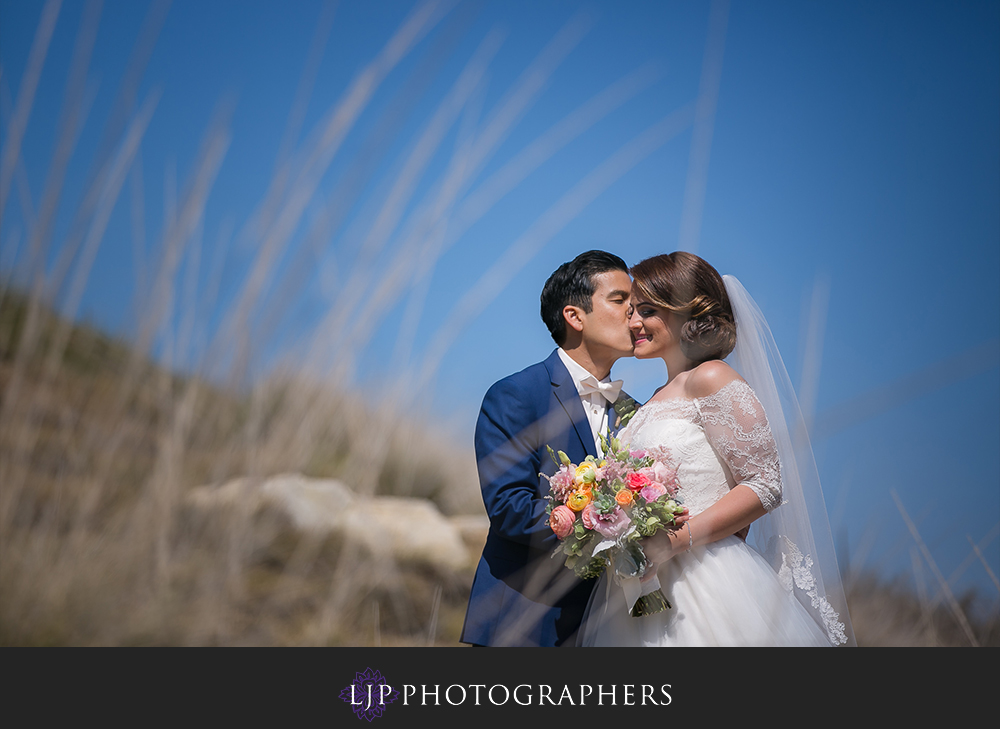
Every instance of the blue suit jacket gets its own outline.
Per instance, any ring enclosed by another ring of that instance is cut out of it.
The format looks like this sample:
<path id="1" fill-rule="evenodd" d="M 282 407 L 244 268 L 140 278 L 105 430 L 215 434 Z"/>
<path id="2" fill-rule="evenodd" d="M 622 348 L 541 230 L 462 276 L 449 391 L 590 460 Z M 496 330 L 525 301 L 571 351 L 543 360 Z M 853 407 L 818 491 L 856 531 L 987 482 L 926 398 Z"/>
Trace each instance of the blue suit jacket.
<path id="1" fill-rule="evenodd" d="M 474 580 L 461 640 L 467 643 L 494 646 L 573 646 L 595 580 L 578 579 L 561 558 L 551 556 L 558 542 L 547 523 L 545 495 L 549 492 L 548 482 L 539 473 L 553 474 L 557 469 L 545 446 L 564 451 L 576 463 L 596 453 L 591 428 L 574 382 L 556 350 L 544 361 L 494 383 L 485 396 L 476 428 L 475 444 L 482 495 L 491 524 Z"/>

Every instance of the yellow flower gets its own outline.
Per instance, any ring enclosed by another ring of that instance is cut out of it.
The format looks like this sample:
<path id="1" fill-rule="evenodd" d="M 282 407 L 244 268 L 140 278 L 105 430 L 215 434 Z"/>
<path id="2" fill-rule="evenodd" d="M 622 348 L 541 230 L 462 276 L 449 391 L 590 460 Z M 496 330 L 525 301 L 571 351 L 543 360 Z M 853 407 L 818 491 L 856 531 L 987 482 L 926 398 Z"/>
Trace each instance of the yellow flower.
<path id="1" fill-rule="evenodd" d="M 579 485 L 588 484 L 593 484 L 596 480 L 596 473 L 592 463 L 583 463 L 575 469 L 574 481 Z"/>
<path id="2" fill-rule="evenodd" d="M 591 502 L 592 498 L 591 493 L 588 491 L 581 490 L 571 493 L 566 500 L 566 505 L 575 512 L 580 512 Z"/>

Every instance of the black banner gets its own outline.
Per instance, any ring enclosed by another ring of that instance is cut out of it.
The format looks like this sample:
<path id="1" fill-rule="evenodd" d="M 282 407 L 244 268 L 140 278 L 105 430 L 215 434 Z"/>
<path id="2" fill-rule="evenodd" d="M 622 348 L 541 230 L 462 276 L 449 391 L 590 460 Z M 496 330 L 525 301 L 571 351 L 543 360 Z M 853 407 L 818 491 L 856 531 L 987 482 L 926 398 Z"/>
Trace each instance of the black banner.
<path id="1" fill-rule="evenodd" d="M 969 649 L 486 649 L 462 648 L 192 648 L 6 649 L 6 694 L 14 712 L 22 704 L 35 720 L 85 719 L 136 724 L 150 720 L 275 722 L 283 726 L 319 722 L 328 726 L 385 728 L 455 722 L 509 722 L 518 729 L 555 722 L 610 721 L 749 720 L 753 717 L 861 717 L 876 707 L 894 718 L 948 719 L 957 706 L 966 717 L 992 697 L 988 655 Z"/>

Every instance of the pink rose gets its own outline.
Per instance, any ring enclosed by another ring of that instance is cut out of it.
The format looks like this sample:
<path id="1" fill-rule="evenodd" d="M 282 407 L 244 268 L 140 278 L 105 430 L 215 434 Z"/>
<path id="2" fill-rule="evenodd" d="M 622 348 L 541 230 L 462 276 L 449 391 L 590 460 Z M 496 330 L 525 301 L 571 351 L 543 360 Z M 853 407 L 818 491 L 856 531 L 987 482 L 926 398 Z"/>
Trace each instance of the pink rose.
<path id="1" fill-rule="evenodd" d="M 599 515 L 595 504 L 592 502 L 585 507 L 581 513 L 581 519 L 585 528 L 593 530 Z"/>
<path id="2" fill-rule="evenodd" d="M 652 482 L 641 489 L 640 494 L 647 502 L 652 502 L 664 495 L 668 493 L 667 488 L 658 482 Z"/>
<path id="3" fill-rule="evenodd" d="M 650 479 L 640 472 L 629 473 L 626 484 L 631 491 L 637 492 L 650 483 Z"/>
<path id="4" fill-rule="evenodd" d="M 652 480 L 660 483 L 668 487 L 675 484 L 677 474 L 676 469 L 667 466 L 659 462 L 655 462 L 652 468 L 653 472 Z"/>
<path id="5" fill-rule="evenodd" d="M 629 455 L 633 458 L 638 459 L 645 458 L 648 453 L 644 450 L 630 450 Z"/>
<path id="6" fill-rule="evenodd" d="M 570 534 L 573 529 L 576 516 L 574 512 L 565 505 L 561 505 L 554 508 L 550 514 L 549 519 L 549 524 L 553 531 L 559 539 L 563 539 Z"/>
<path id="7" fill-rule="evenodd" d="M 594 522 L 594 528 L 607 539 L 615 539 L 619 537 L 627 531 L 631 523 L 630 519 L 626 513 L 620 506 L 616 506 L 615 510 L 610 515 L 598 514 Z"/>

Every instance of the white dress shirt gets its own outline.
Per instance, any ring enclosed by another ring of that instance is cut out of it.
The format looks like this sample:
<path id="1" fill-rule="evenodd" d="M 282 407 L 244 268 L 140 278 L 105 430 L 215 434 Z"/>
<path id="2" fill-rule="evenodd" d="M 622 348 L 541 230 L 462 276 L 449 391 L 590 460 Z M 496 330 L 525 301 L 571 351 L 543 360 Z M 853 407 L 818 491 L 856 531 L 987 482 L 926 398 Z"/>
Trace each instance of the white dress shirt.
<path id="1" fill-rule="evenodd" d="M 596 449 L 595 453 L 601 454 L 602 450 L 600 444 L 599 433 L 606 433 L 608 425 L 609 402 L 605 396 L 599 392 L 591 392 L 585 395 L 581 393 L 581 401 L 590 423 Z M 558 355 L 567 368 L 579 392 L 583 391 L 583 382 L 589 378 L 596 380 L 595 376 L 570 357 L 562 348 L 558 348 Z M 599 381 L 608 384 L 611 380 L 610 375 Z"/>

